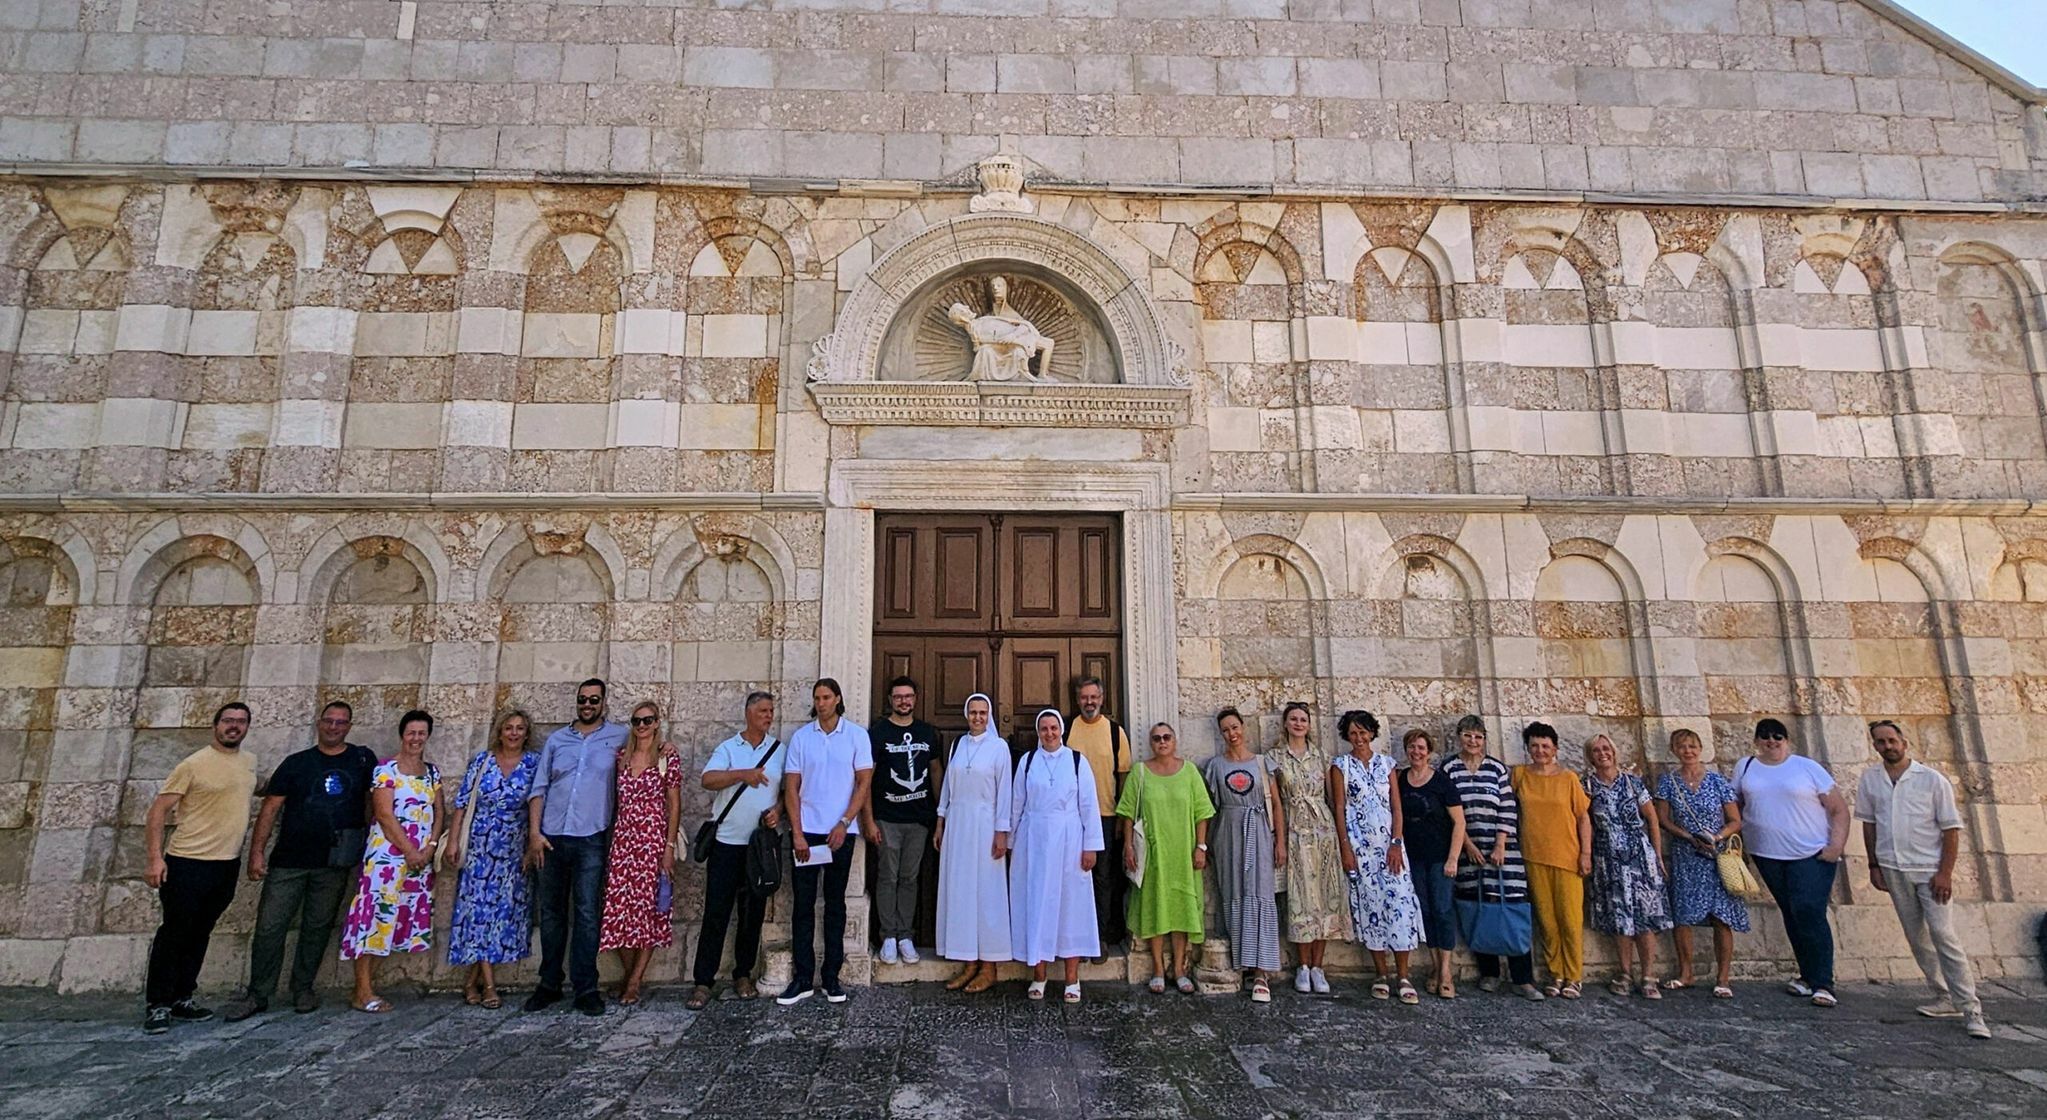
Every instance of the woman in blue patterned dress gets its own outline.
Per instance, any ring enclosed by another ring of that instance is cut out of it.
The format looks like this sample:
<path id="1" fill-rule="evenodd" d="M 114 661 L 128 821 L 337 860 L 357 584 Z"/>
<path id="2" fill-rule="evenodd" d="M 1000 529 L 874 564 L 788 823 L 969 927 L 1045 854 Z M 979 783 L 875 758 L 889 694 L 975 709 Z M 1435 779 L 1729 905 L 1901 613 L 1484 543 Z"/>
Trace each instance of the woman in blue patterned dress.
<path id="1" fill-rule="evenodd" d="M 1690 926 L 1712 924 L 1716 975 L 1713 996 L 1724 999 L 1733 998 L 1730 982 L 1735 932 L 1749 932 L 1750 922 L 1746 904 L 1725 889 L 1716 862 L 1718 847 L 1742 829 L 1742 818 L 1732 783 L 1704 764 L 1702 739 L 1688 728 L 1673 732 L 1669 748 L 1680 767 L 1662 776 L 1654 795 L 1662 830 L 1673 838 L 1670 860 L 1675 946 L 1680 974 L 1663 985 L 1667 989 L 1689 988 L 1695 981 Z"/>
<path id="2" fill-rule="evenodd" d="M 465 1002 L 494 1010 L 502 1006 L 494 981 L 494 965 L 519 961 L 530 955 L 530 907 L 527 877 L 522 865 L 528 821 L 527 797 L 538 757 L 526 749 L 530 736 L 530 716 L 515 709 L 497 719 L 490 748 L 478 753 L 469 763 L 458 791 L 445 859 L 451 868 L 460 868 L 451 926 L 449 963 L 471 965 L 465 986 Z"/>
<path id="3" fill-rule="evenodd" d="M 1638 776 L 1620 770 L 1617 747 L 1607 735 L 1595 735 L 1584 748 L 1592 771 L 1582 781 L 1589 800 L 1593 839 L 1588 891 L 1590 929 L 1615 938 L 1620 972 L 1608 985 L 1613 994 L 1627 995 L 1633 984 L 1632 959 L 1639 954 L 1642 969 L 1639 989 L 1644 998 L 1661 999 L 1661 988 L 1655 973 L 1656 934 L 1672 927 L 1666 891 L 1663 843 L 1647 787 Z"/>
<path id="4" fill-rule="evenodd" d="M 1327 783 L 1334 814 L 1344 832 L 1338 851 L 1349 882 L 1349 899 L 1354 937 L 1372 954 L 1376 975 L 1370 994 L 1384 1000 L 1391 994 L 1387 973 L 1389 951 L 1401 1003 L 1414 1004 L 1420 999 L 1409 977 L 1410 954 L 1419 944 L 1424 932 L 1419 901 L 1406 867 L 1400 795 L 1396 785 L 1400 778 L 1391 758 L 1374 752 L 1372 744 L 1381 727 L 1369 711 L 1353 710 L 1341 716 L 1337 732 L 1352 748 L 1332 762 Z"/>

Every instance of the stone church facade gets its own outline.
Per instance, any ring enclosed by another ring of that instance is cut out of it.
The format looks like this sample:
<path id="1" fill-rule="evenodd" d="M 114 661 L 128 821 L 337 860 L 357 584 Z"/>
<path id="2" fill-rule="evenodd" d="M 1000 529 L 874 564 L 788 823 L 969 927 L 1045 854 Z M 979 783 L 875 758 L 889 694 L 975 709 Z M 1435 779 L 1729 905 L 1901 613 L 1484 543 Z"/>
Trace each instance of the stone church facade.
<path id="1" fill-rule="evenodd" d="M 1527 720 L 1614 737 L 1632 766 L 1662 767 L 1671 730 L 1697 728 L 1723 768 L 1746 751 L 1751 720 L 1774 714 L 1852 790 L 1873 718 L 1895 718 L 1959 790 L 1967 823 L 1957 890 L 1979 968 L 2025 976 L 2047 877 L 2047 335 L 2047 130 L 2040 93 L 1880 0 L 768 0 L 751 3 L 0 1 L 0 595 L 0 981 L 82 990 L 136 986 L 157 908 L 141 877 L 143 812 L 225 699 L 249 701 L 264 765 L 305 744 L 319 702 L 352 700 L 358 740 L 388 751 L 397 712 L 423 705 L 441 720 L 429 757 L 457 767 L 506 706 L 563 722 L 576 680 L 608 677 L 614 713 L 653 697 L 693 762 L 731 731 L 749 688 L 775 689 L 793 728 L 815 676 L 836 676 L 864 720 L 899 629 L 936 711 L 993 681 L 1009 718 L 1089 664 L 1109 665 L 1118 716 L 1178 723 L 1197 757 L 1214 749 L 1210 713 L 1236 704 L 1269 743 L 1285 700 L 1313 701 L 1323 739 L 1347 706 L 1438 734 L 1477 711 L 1511 760 Z M 982 586 L 1018 618 L 967 634 L 922 596 L 898 523 L 940 533 L 967 515 L 1103 519 L 1078 552 L 1084 637 L 1025 623 L 1024 573 L 1055 571 L 1024 542 Z M 1836 900 L 1845 976 L 1916 978 L 1884 898 L 1868 887 L 1857 840 Z M 257 892 L 245 884 L 208 964 L 211 981 L 235 977 Z M 685 967 L 702 877 L 690 868 L 663 979 Z M 1790 956 L 1770 916 L 1739 950 L 1758 967 Z"/>

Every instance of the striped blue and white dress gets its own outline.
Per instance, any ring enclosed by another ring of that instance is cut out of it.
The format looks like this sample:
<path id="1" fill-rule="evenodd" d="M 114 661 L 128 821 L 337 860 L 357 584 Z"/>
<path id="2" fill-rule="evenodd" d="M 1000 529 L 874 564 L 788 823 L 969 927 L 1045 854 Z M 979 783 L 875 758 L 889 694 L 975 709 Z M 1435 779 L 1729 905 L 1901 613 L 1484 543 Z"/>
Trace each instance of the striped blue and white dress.
<path id="1" fill-rule="evenodd" d="M 1457 786 L 1464 812 L 1467 837 L 1481 853 L 1491 854 L 1496 838 L 1503 830 L 1507 837 L 1505 865 L 1498 871 L 1484 870 L 1489 893 L 1494 883 L 1503 884 L 1507 901 L 1523 901 L 1528 897 L 1526 872 L 1518 841 L 1518 807 L 1507 766 L 1487 755 L 1475 770 L 1467 766 L 1461 757 L 1450 757 L 1439 769 Z M 1482 869 L 1468 860 L 1461 860 L 1455 887 L 1458 898 L 1478 899 Z"/>
<path id="2" fill-rule="evenodd" d="M 1210 826 L 1211 865 L 1220 911 L 1227 929 L 1234 968 L 1276 971 L 1281 967 L 1281 958 L 1274 861 L 1275 841 L 1266 788 L 1270 779 L 1264 759 L 1256 757 L 1238 762 L 1217 754 L 1205 763 L 1202 770 L 1217 814 Z"/>

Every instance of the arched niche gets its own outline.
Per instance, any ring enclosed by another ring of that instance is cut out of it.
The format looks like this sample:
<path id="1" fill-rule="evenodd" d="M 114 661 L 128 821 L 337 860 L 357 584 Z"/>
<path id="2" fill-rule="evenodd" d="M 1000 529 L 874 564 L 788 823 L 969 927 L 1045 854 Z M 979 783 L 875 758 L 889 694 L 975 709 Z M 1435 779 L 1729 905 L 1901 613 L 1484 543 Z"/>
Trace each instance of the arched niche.
<path id="1" fill-rule="evenodd" d="M 1085 236 L 1061 225 L 1023 214 L 968 214 L 934 224 L 884 253 L 854 286 L 832 332 L 814 343 L 807 370 L 811 391 L 827 422 L 866 425 L 895 423 L 1010 426 L 1168 428 L 1184 424 L 1189 394 L 1182 347 L 1167 336 L 1161 317 L 1140 282 Z M 904 348 L 902 332 L 927 325 L 932 303 L 946 299 L 946 291 L 997 275 L 1014 275 L 1071 307 L 1077 347 L 1095 346 L 1095 365 L 1082 380 L 1039 382 L 931 381 L 883 358 Z"/>

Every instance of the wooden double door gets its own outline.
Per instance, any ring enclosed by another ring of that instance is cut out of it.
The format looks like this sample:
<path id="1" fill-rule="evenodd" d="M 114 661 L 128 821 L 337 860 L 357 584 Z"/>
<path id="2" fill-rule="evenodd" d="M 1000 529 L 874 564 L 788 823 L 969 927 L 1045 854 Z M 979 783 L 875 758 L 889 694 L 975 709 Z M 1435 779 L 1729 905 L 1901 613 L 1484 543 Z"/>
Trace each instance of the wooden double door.
<path id="1" fill-rule="evenodd" d="M 1073 711 L 1075 682 L 1090 675 L 1104 681 L 1108 711 L 1123 713 L 1121 525 L 1115 514 L 956 513 L 879 513 L 876 517 L 877 565 L 872 712 L 885 713 L 887 681 L 904 674 L 920 682 L 920 715 L 949 734 L 965 730 L 964 701 L 977 691 L 993 698 L 997 728 L 1018 747 L 1034 740 L 1033 717 L 1044 708 Z"/>

